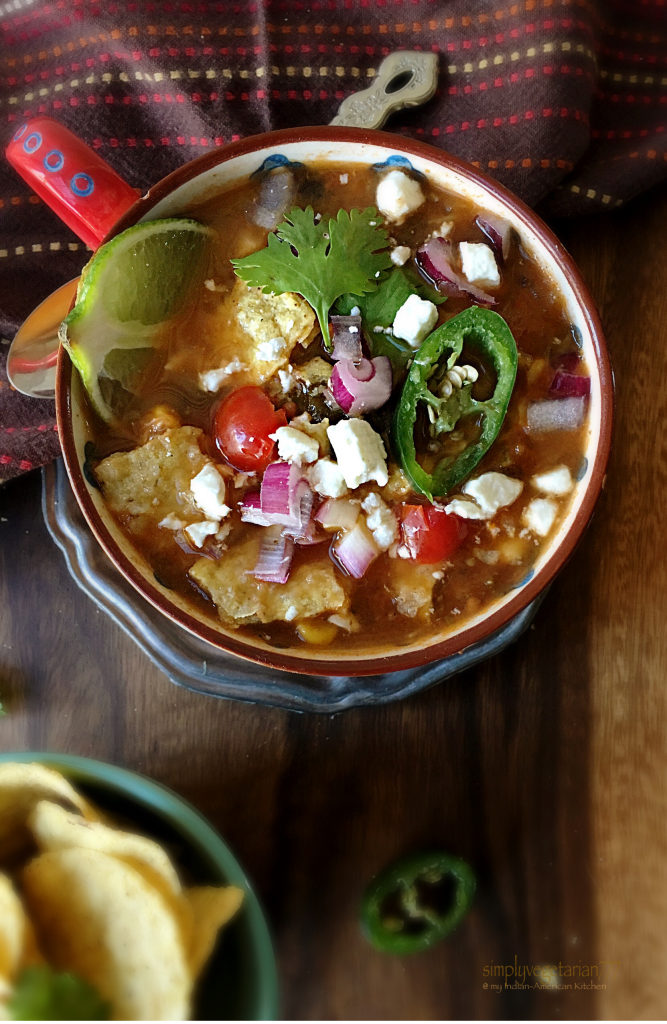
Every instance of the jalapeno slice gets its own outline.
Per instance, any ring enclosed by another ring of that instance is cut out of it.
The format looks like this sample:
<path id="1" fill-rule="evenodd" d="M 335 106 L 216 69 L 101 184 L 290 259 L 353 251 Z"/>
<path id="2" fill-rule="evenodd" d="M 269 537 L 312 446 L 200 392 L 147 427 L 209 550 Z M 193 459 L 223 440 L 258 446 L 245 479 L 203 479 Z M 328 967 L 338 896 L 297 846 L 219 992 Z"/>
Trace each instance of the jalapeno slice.
<path id="1" fill-rule="evenodd" d="M 394 445 L 404 471 L 414 488 L 429 499 L 447 494 L 471 473 L 498 436 L 508 408 L 516 377 L 518 361 L 516 343 L 505 320 L 493 311 L 472 306 L 438 328 L 425 340 L 417 352 L 410 368 L 395 415 L 393 426 Z M 429 387 L 429 381 L 441 360 L 446 359 L 446 370 L 451 370 L 460 356 L 464 343 L 468 338 L 491 361 L 496 373 L 496 384 L 492 396 L 484 402 L 473 399 L 471 386 L 464 386 L 447 397 L 436 395 Z M 477 440 L 468 445 L 459 455 L 442 457 L 430 474 L 418 463 L 414 435 L 419 402 L 426 403 L 434 435 L 452 431 L 461 417 L 476 416 L 481 419 L 481 432 Z"/>
<path id="2" fill-rule="evenodd" d="M 469 911 L 477 885 L 471 868 L 465 861 L 442 852 L 430 852 L 408 856 L 382 872 L 371 884 L 363 897 L 361 911 L 361 926 L 366 937 L 377 950 L 394 955 L 408 955 L 424 950 L 451 934 Z"/>

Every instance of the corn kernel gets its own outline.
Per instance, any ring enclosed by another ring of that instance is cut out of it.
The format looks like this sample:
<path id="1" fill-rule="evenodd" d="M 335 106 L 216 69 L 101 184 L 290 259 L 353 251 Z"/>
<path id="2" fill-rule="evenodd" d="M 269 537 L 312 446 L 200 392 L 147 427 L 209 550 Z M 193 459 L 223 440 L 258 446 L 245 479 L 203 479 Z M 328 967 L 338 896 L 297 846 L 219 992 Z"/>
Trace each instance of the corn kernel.
<path id="1" fill-rule="evenodd" d="M 521 563 L 526 554 L 528 545 L 525 539 L 518 537 L 504 539 L 499 545 L 500 560 L 506 563 L 513 564 Z"/>
<path id="2" fill-rule="evenodd" d="M 529 386 L 536 382 L 545 370 L 547 365 L 546 360 L 542 358 L 538 358 L 532 363 L 527 372 L 527 379 Z"/>
<path id="3" fill-rule="evenodd" d="M 297 632 L 301 639 L 308 643 L 320 646 L 326 646 L 332 643 L 338 632 L 338 627 L 334 624 L 326 621 L 312 620 L 303 620 L 297 624 Z"/>

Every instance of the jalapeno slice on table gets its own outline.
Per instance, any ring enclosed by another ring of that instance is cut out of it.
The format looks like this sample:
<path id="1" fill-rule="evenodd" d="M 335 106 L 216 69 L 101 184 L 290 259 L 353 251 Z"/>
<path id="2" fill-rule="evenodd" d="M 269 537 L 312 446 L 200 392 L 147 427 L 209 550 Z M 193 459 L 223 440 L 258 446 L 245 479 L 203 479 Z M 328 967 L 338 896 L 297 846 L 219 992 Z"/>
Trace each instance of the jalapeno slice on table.
<path id="1" fill-rule="evenodd" d="M 505 320 L 493 311 L 472 306 L 436 329 L 423 343 L 415 355 L 407 377 L 393 423 L 393 439 L 403 469 L 414 488 L 430 500 L 448 493 L 471 473 L 498 436 L 508 408 L 516 377 L 518 360 L 516 343 Z M 462 417 L 479 417 L 481 422 L 480 436 L 457 455 L 444 455 L 429 474 L 418 461 L 414 435 L 419 403 L 425 403 L 429 417 L 431 434 L 435 437 L 452 431 Z M 446 374 L 454 368 L 466 341 L 470 341 L 492 365 L 496 374 L 495 388 L 490 398 L 480 401 L 472 398 L 472 382 L 444 389 L 440 396 L 430 389 L 429 383 L 439 367 Z"/>
<path id="2" fill-rule="evenodd" d="M 409 855 L 384 871 L 371 883 L 364 896 L 361 909 L 361 924 L 364 934 L 377 950 L 395 955 L 407 955 L 427 949 L 453 932 L 468 912 L 474 896 L 476 884 L 472 868 L 464 861 L 441 851 Z"/>

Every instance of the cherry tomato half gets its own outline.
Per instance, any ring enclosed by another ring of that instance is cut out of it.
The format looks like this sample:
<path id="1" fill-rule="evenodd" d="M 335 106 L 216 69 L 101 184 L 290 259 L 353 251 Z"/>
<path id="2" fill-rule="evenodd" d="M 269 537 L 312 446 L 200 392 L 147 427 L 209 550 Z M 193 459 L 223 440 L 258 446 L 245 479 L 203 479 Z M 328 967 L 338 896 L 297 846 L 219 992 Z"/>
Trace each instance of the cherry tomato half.
<path id="1" fill-rule="evenodd" d="M 275 410 L 269 398 L 259 386 L 249 385 L 237 389 L 221 402 L 215 414 L 214 425 L 214 436 L 216 445 L 228 463 L 234 468 L 243 472 L 255 472 L 264 470 L 274 457 L 275 441 L 268 436 L 288 422 L 283 409 Z"/>
<path id="2" fill-rule="evenodd" d="M 467 533 L 467 527 L 462 519 L 454 515 L 450 515 L 432 505 L 420 505 L 402 504 L 400 508 L 402 542 L 408 549 L 411 558 L 420 563 L 433 564 L 447 559 L 462 543 Z"/>

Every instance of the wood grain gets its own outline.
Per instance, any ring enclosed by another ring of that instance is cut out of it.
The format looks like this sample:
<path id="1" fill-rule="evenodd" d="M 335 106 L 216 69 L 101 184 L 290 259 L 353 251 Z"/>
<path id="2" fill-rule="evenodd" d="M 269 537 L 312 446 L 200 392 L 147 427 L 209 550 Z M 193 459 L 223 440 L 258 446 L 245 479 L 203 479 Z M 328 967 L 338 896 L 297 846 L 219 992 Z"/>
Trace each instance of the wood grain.
<path id="1" fill-rule="evenodd" d="M 28 476 L 0 490 L 0 695 L 9 713 L 0 722 L 0 749 L 57 750 L 97 757 L 147 773 L 190 799 L 221 830 L 249 871 L 267 907 L 278 953 L 285 1016 L 298 1019 L 659 1018 L 667 1014 L 663 977 L 667 948 L 667 742 L 664 501 L 666 468 L 667 270 L 663 254 L 667 225 L 667 197 L 654 194 L 609 217 L 557 225 L 597 297 L 606 327 L 618 386 L 614 449 L 606 489 L 586 538 L 551 589 L 530 632 L 501 656 L 404 703 L 320 718 L 216 700 L 176 689 L 73 584 L 41 521 L 39 476 Z M 455 938 L 416 958 L 396 961 L 373 952 L 359 933 L 357 917 L 360 895 L 373 874 L 400 853 L 435 845 L 469 858 L 479 876 L 479 894 L 473 911 Z M 579 989 L 565 976 L 555 990 L 484 988 L 484 968 L 502 964 L 599 966 L 605 960 L 618 962 L 598 990 Z"/>

